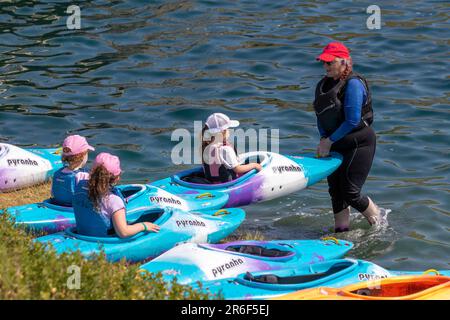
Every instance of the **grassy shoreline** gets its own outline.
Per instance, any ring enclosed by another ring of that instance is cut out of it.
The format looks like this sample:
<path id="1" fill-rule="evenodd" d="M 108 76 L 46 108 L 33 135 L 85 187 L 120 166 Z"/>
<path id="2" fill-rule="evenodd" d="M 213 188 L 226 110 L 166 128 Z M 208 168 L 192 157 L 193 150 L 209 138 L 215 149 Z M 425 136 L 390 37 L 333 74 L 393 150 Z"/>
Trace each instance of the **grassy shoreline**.
<path id="1" fill-rule="evenodd" d="M 105 255 L 99 255 L 92 259 L 87 260 L 78 252 L 67 254 L 57 255 L 54 250 L 45 249 L 42 244 L 33 242 L 33 235 L 29 233 L 22 227 L 15 226 L 7 214 L 0 214 L 0 300 L 9 299 L 94 299 L 151 299 L 164 300 L 193 299 L 197 300 L 208 299 L 208 295 L 198 293 L 188 286 L 183 286 L 174 282 L 168 285 L 164 282 L 159 274 L 155 275 L 139 271 L 140 264 L 129 264 L 125 260 L 115 263 L 107 262 Z M 42 201 L 50 196 L 51 182 L 17 191 L 0 194 L 0 212 L 9 207 Z"/>
<path id="2" fill-rule="evenodd" d="M 127 263 L 124 259 L 116 263 L 107 262 L 105 254 L 95 256 L 87 261 L 79 252 L 58 255 L 54 250 L 46 248 L 43 244 L 33 242 L 33 237 L 22 227 L 14 225 L 7 214 L 1 214 L 0 219 L 0 299 L 94 299 L 149 299 L 166 300 L 193 299 L 197 300 L 208 299 L 208 295 L 194 291 L 191 287 L 180 285 L 174 282 L 169 285 L 163 281 L 160 274 L 151 274 L 139 270 L 139 264 L 134 265 Z"/>
<path id="3" fill-rule="evenodd" d="M 15 191 L 4 193 L 0 193 L 0 208 L 5 208 L 33 203 L 40 202 L 50 197 L 51 193 L 51 181 L 46 183 L 42 184 Z"/>

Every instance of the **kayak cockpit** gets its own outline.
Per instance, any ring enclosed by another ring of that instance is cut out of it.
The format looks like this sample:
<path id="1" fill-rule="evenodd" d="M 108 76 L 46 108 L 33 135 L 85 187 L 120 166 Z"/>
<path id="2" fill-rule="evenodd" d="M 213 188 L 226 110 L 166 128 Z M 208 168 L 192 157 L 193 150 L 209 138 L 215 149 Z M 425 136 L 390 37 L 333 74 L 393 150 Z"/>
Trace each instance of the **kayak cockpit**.
<path id="1" fill-rule="evenodd" d="M 349 292 L 343 291 L 341 294 L 346 296 L 358 298 L 358 296 L 363 296 L 366 298 L 389 298 L 402 297 L 419 294 L 425 291 L 430 291 L 449 282 L 448 278 L 444 277 L 434 277 L 432 278 L 425 278 L 421 279 L 419 278 L 407 281 L 397 280 L 397 282 L 393 281 L 390 283 L 384 283 L 379 281 L 375 287 L 367 286 Z"/>
<path id="2" fill-rule="evenodd" d="M 135 235 L 128 238 L 119 238 L 115 233 L 113 228 L 109 233 L 108 231 L 108 236 L 103 237 L 90 236 L 79 234 L 75 226 L 64 231 L 67 236 L 81 240 L 89 242 L 110 243 L 120 243 L 133 241 L 138 238 L 146 234 L 145 232 L 141 232 Z M 172 210 L 166 210 L 158 208 L 153 209 L 143 210 L 138 218 L 131 220 L 127 219 L 130 224 L 138 223 L 143 222 L 150 222 L 159 225 L 163 224 L 170 218 L 172 214 Z"/>
<path id="3" fill-rule="evenodd" d="M 281 257 L 285 257 L 295 255 L 294 251 L 283 250 L 276 248 L 267 248 L 262 246 L 254 245 L 243 245 L 236 244 L 238 245 L 232 245 L 225 248 L 226 251 L 236 252 L 239 253 L 262 257 L 276 258 Z"/>
<path id="4" fill-rule="evenodd" d="M 145 193 L 147 188 L 146 185 L 137 184 L 134 184 L 130 185 L 122 185 L 116 186 L 116 190 L 118 190 L 121 194 L 127 203 L 131 200 L 135 199 Z"/>
<path id="5" fill-rule="evenodd" d="M 334 265 L 326 271 L 318 273 L 297 275 L 287 276 L 280 276 L 273 274 L 267 274 L 254 276 L 248 272 L 245 274 L 244 279 L 249 281 L 256 282 L 272 284 L 278 284 L 282 285 L 291 284 L 307 283 L 313 281 L 319 280 L 325 277 L 328 277 L 336 273 L 346 269 L 351 264 L 339 263 L 341 264 Z"/>
<path id="6" fill-rule="evenodd" d="M 38 204 L 38 207 L 45 207 L 56 210 L 61 211 L 73 211 L 73 210 L 72 206 L 70 206 L 64 205 L 58 202 L 53 198 L 50 198 L 43 201 L 43 202 Z"/>
<path id="7" fill-rule="evenodd" d="M 133 220 L 129 219 L 127 219 L 129 223 L 133 224 L 135 223 L 146 222 L 155 223 L 160 222 L 162 221 L 157 221 L 168 211 L 161 208 L 156 208 L 158 209 L 153 209 L 144 211 L 139 217 Z"/>
<path id="8" fill-rule="evenodd" d="M 285 262 L 294 259 L 299 259 L 302 255 L 290 246 L 284 243 L 272 243 L 266 242 L 260 243 L 253 241 L 245 241 L 237 241 L 224 244 L 199 244 L 199 247 L 210 250 L 217 250 L 231 253 L 234 255 L 240 255 L 264 261 L 270 261 Z"/>
<path id="9" fill-rule="evenodd" d="M 319 284 L 340 276 L 353 270 L 357 266 L 357 262 L 350 260 L 346 260 L 342 261 L 320 263 L 316 265 L 322 265 L 315 271 L 311 267 L 309 272 L 303 269 L 299 271 L 295 270 L 282 270 L 276 273 L 270 273 L 266 272 L 254 274 L 248 272 L 237 277 L 237 281 L 246 285 L 254 287 L 271 288 L 270 290 L 278 290 L 303 288 Z"/>
<path id="10" fill-rule="evenodd" d="M 221 189 L 233 186 L 241 183 L 255 175 L 257 172 L 256 170 L 252 170 L 248 172 L 234 180 L 224 183 L 212 183 L 206 178 L 202 167 L 199 167 L 187 170 L 186 170 L 172 176 L 172 181 L 180 185 L 191 188 L 204 189 Z M 263 168 L 267 166 L 270 161 L 270 155 L 266 152 L 250 152 L 240 156 L 242 164 L 255 163 L 260 163 Z"/>

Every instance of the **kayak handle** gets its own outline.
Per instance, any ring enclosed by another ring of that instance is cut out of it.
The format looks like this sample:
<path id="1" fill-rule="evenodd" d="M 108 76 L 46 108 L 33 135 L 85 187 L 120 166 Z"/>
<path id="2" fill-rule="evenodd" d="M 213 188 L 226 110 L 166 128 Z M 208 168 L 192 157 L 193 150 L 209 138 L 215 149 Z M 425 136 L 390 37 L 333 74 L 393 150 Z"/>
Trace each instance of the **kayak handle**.
<path id="1" fill-rule="evenodd" d="M 327 241 L 329 240 L 334 242 L 338 245 L 340 244 L 338 239 L 337 239 L 334 237 L 328 236 L 330 237 L 322 237 L 321 240 L 323 241 Z"/>
<path id="2" fill-rule="evenodd" d="M 429 269 L 423 272 L 424 275 L 433 273 L 438 276 L 440 275 L 439 271 L 435 269 Z"/>
<path id="3" fill-rule="evenodd" d="M 290 244 L 286 243 L 277 243 L 280 245 L 285 246 L 290 248 L 294 248 L 294 246 Z"/>
<path id="4" fill-rule="evenodd" d="M 220 216 L 230 214 L 230 211 L 229 211 L 225 209 L 221 209 L 217 211 L 212 215 L 215 216 Z"/>
<path id="5" fill-rule="evenodd" d="M 207 192 L 196 196 L 196 199 L 211 198 L 212 198 L 215 196 L 209 192 Z"/>
<path id="6" fill-rule="evenodd" d="M 56 155 L 57 155 L 61 154 L 62 150 L 62 147 L 61 147 L 57 149 L 52 153 Z"/>

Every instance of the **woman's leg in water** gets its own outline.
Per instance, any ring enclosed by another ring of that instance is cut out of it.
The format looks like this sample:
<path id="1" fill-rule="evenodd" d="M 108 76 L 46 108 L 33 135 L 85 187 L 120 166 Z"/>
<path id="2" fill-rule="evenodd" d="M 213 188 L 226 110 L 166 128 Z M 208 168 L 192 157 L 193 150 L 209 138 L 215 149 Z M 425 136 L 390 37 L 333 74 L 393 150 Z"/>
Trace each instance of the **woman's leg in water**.
<path id="1" fill-rule="evenodd" d="M 381 219 L 380 210 L 376 204 L 368 197 L 369 203 L 369 205 L 366 210 L 362 212 L 362 214 L 368 221 L 371 225 L 375 225 L 379 224 Z"/>
<path id="2" fill-rule="evenodd" d="M 339 212 L 335 214 L 334 213 L 335 227 L 335 233 L 349 231 L 350 219 L 350 206 L 348 206 L 348 207 Z"/>
<path id="3" fill-rule="evenodd" d="M 345 169 L 342 170 L 341 181 L 341 187 L 344 194 L 344 200 L 351 206 L 363 214 L 363 215 L 371 225 L 379 223 L 380 219 L 380 210 L 367 195 L 361 195 L 361 190 L 366 180 L 372 165 L 376 146 L 375 134 L 371 128 L 367 128 L 368 131 L 362 139 L 354 138 L 356 148 L 350 152 L 346 154 L 342 165 Z"/>
<path id="4" fill-rule="evenodd" d="M 350 208 L 344 200 L 343 195 L 340 188 L 341 184 L 341 174 L 341 166 L 332 174 L 327 178 L 328 183 L 329 187 L 329 193 L 331 197 L 335 223 L 335 232 L 344 232 L 349 230 L 349 223 Z"/>

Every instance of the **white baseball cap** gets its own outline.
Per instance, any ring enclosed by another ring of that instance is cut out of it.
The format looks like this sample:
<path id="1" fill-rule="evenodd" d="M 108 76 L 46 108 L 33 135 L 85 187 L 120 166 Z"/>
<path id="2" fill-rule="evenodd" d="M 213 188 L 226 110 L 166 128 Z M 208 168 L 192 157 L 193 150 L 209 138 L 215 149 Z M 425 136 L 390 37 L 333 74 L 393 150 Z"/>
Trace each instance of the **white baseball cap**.
<path id="1" fill-rule="evenodd" d="M 222 113 L 214 113 L 207 118 L 206 123 L 207 126 L 210 133 L 217 133 L 225 130 L 229 128 L 238 127 L 240 123 L 236 120 L 230 120 L 230 118 L 226 115 Z"/>

